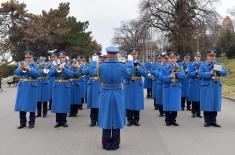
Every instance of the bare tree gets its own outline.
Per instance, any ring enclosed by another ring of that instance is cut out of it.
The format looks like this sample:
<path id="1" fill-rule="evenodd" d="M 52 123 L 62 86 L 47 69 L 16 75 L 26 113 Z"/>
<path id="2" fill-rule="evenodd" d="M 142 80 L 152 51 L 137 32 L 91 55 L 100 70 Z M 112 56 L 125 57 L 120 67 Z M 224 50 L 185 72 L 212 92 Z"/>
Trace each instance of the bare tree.
<path id="1" fill-rule="evenodd" d="M 123 50 L 128 50 L 131 48 L 137 48 L 141 51 L 141 57 L 145 60 L 146 60 L 148 56 L 153 55 L 157 52 L 159 52 L 159 49 L 156 40 L 154 40 L 153 35 L 154 35 L 153 30 L 153 29 L 148 27 L 148 26 L 144 21 L 143 19 L 135 19 L 137 20 L 133 20 L 126 22 L 122 22 L 120 26 L 117 28 L 115 28 L 115 33 L 113 39 L 113 43 L 117 44 Z"/>
<path id="2" fill-rule="evenodd" d="M 218 18 L 219 16 L 213 7 L 213 2 L 216 0 L 143 0 L 140 6 L 142 17 L 149 26 L 155 27 L 165 32 L 168 39 L 172 46 L 172 49 L 176 50 L 179 52 L 184 53 L 182 52 L 193 50 L 192 48 L 195 34 L 209 31 L 209 28 L 217 24 Z"/>
<path id="3" fill-rule="evenodd" d="M 134 47 L 139 48 L 143 48 L 143 44 L 147 37 L 147 30 L 144 24 L 142 23 L 138 20 L 133 20 L 126 22 L 122 22 L 120 26 L 121 27 L 115 28 L 115 34 L 113 38 L 113 41 L 114 43 L 119 45 L 121 49 L 126 50 L 127 50 Z"/>

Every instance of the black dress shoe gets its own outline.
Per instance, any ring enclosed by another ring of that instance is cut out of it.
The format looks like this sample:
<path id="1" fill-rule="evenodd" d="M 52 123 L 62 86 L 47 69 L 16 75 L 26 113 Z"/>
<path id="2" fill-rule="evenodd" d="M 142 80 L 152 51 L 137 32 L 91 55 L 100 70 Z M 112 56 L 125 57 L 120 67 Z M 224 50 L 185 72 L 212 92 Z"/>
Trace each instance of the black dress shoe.
<path id="1" fill-rule="evenodd" d="M 171 126 L 171 123 L 166 123 L 166 126 Z"/>
<path id="2" fill-rule="evenodd" d="M 137 122 L 132 123 L 136 126 L 140 126 L 141 125 Z"/>
<path id="3" fill-rule="evenodd" d="M 116 146 L 112 146 L 112 150 L 117 150 L 119 147 L 119 145 L 114 145 Z"/>
<path id="4" fill-rule="evenodd" d="M 34 117 L 41 117 L 41 115 L 37 115 Z"/>
<path id="5" fill-rule="evenodd" d="M 29 129 L 33 129 L 34 127 L 33 123 L 32 125 L 31 123 L 29 126 Z"/>
<path id="6" fill-rule="evenodd" d="M 191 111 L 191 108 L 187 108 L 187 111 Z"/>
<path id="7" fill-rule="evenodd" d="M 206 123 L 205 122 L 204 127 L 209 127 L 212 126 L 208 123 Z"/>
<path id="8" fill-rule="evenodd" d="M 21 129 L 26 127 L 26 125 L 19 125 L 21 126 L 17 127 L 17 129 Z"/>
<path id="9" fill-rule="evenodd" d="M 193 118 L 197 117 L 193 114 L 192 117 Z"/>
<path id="10" fill-rule="evenodd" d="M 53 127 L 56 128 L 63 126 L 60 124 L 57 124 Z"/>
<path id="11" fill-rule="evenodd" d="M 69 114 L 68 117 L 73 117 L 73 115 L 71 114 Z"/>
<path id="12" fill-rule="evenodd" d="M 96 123 L 92 123 L 91 122 L 90 127 L 92 127 L 96 126 Z"/>
<path id="13" fill-rule="evenodd" d="M 47 114 L 43 114 L 43 118 L 46 118 L 47 116 Z"/>
<path id="14" fill-rule="evenodd" d="M 67 128 L 68 126 L 68 124 L 66 123 L 62 125 L 62 126 Z"/>
<path id="15" fill-rule="evenodd" d="M 174 126 L 178 126 L 180 125 L 175 122 L 172 122 L 174 123 L 170 123 Z"/>
<path id="16" fill-rule="evenodd" d="M 103 149 L 107 150 L 111 150 L 113 149 L 109 146 L 104 146 L 103 144 Z"/>
<path id="17" fill-rule="evenodd" d="M 74 115 L 73 116 L 73 117 L 77 117 L 77 114 L 76 114 Z"/>
<path id="18" fill-rule="evenodd" d="M 197 115 L 198 118 L 202 118 L 202 116 L 201 115 Z"/>
<path id="19" fill-rule="evenodd" d="M 160 117 L 163 117 L 164 115 L 165 114 L 160 114 Z"/>
<path id="20" fill-rule="evenodd" d="M 132 126 L 134 124 L 129 122 L 128 121 L 127 126 Z"/>
<path id="21" fill-rule="evenodd" d="M 216 123 L 215 123 L 210 124 L 214 127 L 216 127 L 220 128 L 222 126 Z"/>

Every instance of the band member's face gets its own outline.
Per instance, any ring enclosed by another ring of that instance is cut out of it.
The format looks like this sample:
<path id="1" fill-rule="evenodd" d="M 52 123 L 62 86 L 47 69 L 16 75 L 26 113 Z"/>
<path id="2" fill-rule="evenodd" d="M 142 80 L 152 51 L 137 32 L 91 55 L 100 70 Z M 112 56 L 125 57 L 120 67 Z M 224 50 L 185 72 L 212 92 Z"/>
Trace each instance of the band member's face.
<path id="1" fill-rule="evenodd" d="M 25 57 L 25 61 L 29 63 L 33 61 L 33 57 Z"/>
<path id="2" fill-rule="evenodd" d="M 190 56 L 184 56 L 184 61 L 188 61 L 186 62 L 190 61 Z"/>
<path id="3" fill-rule="evenodd" d="M 56 60 L 57 58 L 57 56 L 55 55 L 51 55 L 50 58 L 52 61 Z"/>
<path id="4" fill-rule="evenodd" d="M 163 63 L 168 62 L 168 57 L 164 57 L 162 60 L 164 61 L 161 62 L 165 62 Z"/>
<path id="5" fill-rule="evenodd" d="M 196 55 L 194 58 L 195 61 L 200 61 L 201 60 L 201 56 L 200 55 Z"/>
<path id="6" fill-rule="evenodd" d="M 138 59 L 138 52 L 134 51 L 133 50 L 132 54 L 131 54 L 134 60 Z"/>
<path id="7" fill-rule="evenodd" d="M 41 65 L 45 64 L 45 60 L 40 60 L 39 63 Z"/>
<path id="8" fill-rule="evenodd" d="M 177 57 L 175 56 L 169 56 L 168 58 L 168 62 L 172 64 L 175 64 L 177 61 Z"/>
<path id="9" fill-rule="evenodd" d="M 66 62 L 66 58 L 67 59 L 65 55 L 61 55 L 60 54 L 59 59 L 64 62 L 65 60 Z"/>
<path id="10" fill-rule="evenodd" d="M 162 62 L 163 59 L 160 57 L 158 57 L 157 60 L 158 62 Z"/>
<path id="11" fill-rule="evenodd" d="M 216 60 L 216 55 L 214 54 L 208 54 L 207 57 L 208 62 L 209 61 L 213 61 Z"/>

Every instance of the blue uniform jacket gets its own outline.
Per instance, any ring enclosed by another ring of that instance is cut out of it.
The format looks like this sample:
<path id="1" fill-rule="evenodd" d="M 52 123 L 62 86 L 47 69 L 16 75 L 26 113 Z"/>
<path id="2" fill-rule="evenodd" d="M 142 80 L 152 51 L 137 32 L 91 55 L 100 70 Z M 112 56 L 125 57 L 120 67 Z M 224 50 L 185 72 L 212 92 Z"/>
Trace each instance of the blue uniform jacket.
<path id="1" fill-rule="evenodd" d="M 70 91 L 71 101 L 71 105 L 81 105 L 81 92 L 83 91 L 82 88 L 80 76 L 81 75 L 81 71 L 74 67 L 71 67 L 70 69 L 73 73 L 73 75 L 74 73 L 73 78 L 70 79 L 71 85 Z"/>
<path id="2" fill-rule="evenodd" d="M 144 108 L 144 94 L 143 81 L 141 77 L 142 76 L 147 76 L 147 72 L 143 69 L 143 67 L 139 61 L 138 65 L 138 69 L 134 70 L 133 74 L 132 75 L 132 79 L 127 79 L 125 87 L 126 109 L 131 110 L 143 110 Z M 140 79 L 137 79 L 133 80 L 133 77 L 137 77 Z M 132 63 L 132 66 L 134 66 L 132 61 L 128 63 Z"/>
<path id="3" fill-rule="evenodd" d="M 130 76 L 132 72 L 133 68 L 132 66 L 128 67 L 123 63 L 117 62 L 117 60 L 113 59 L 108 59 L 107 62 L 104 62 L 99 65 L 99 75 L 101 83 L 100 99 L 99 114 L 99 126 L 104 129 L 119 129 L 124 127 L 126 123 L 125 110 L 126 110 L 124 94 L 123 87 L 123 81 L 125 77 L 125 76 L 129 75 Z"/>
<path id="4" fill-rule="evenodd" d="M 31 62 L 33 63 L 29 64 L 30 68 L 30 71 L 25 73 L 23 73 L 19 67 L 16 69 L 15 74 L 21 78 L 22 80 L 19 81 L 17 89 L 17 94 L 16 98 L 15 111 L 34 112 L 36 111 L 37 100 L 37 96 L 38 86 L 37 79 L 40 75 L 39 71 L 37 69 L 37 65 L 36 67 L 35 62 Z M 29 79 L 29 81 L 24 81 L 24 79 Z"/>
<path id="5" fill-rule="evenodd" d="M 87 107 L 88 109 L 95 108 L 99 108 L 99 101 L 100 87 L 100 83 L 97 77 L 97 62 L 93 61 L 88 64 L 88 66 L 84 69 L 83 69 L 82 73 L 89 76 L 89 79 L 87 83 Z"/>
<path id="6" fill-rule="evenodd" d="M 200 65 L 200 72 L 199 74 L 202 80 L 201 83 L 200 92 L 200 96 L 201 110 L 204 111 L 213 111 L 220 112 L 221 110 L 221 93 L 222 85 L 220 80 L 216 80 L 212 79 L 212 75 L 211 73 L 213 66 L 213 64 L 208 61 L 205 62 Z M 227 71 L 224 67 L 219 73 L 218 71 L 218 76 L 225 76 L 227 75 Z"/>
<path id="7" fill-rule="evenodd" d="M 152 87 L 152 79 L 148 77 L 145 77 L 144 80 L 144 88 L 147 89 L 151 89 Z M 145 61 L 144 66 L 145 71 L 150 72 L 151 72 L 152 63 L 150 62 L 146 62 Z"/>
<path id="8" fill-rule="evenodd" d="M 182 88 L 182 97 L 188 97 L 188 90 L 189 92 L 188 87 L 189 82 L 188 75 L 185 76 L 187 77 L 181 80 Z M 183 61 L 178 64 L 183 68 L 184 71 L 188 70 L 188 67 L 189 63 L 187 63 Z M 187 72 L 184 73 L 187 74 Z"/>
<path id="9" fill-rule="evenodd" d="M 54 83 L 53 81 L 52 99 L 52 112 L 55 113 L 69 113 L 70 111 L 70 106 L 71 100 L 70 93 L 71 83 L 70 85 L 69 79 L 73 77 L 73 72 L 71 72 L 68 68 L 64 68 L 61 73 L 57 72 L 56 67 L 54 67 L 50 70 L 49 75 L 50 77 L 54 77 L 55 79 Z"/>
<path id="10" fill-rule="evenodd" d="M 188 71 L 189 85 L 188 100 L 191 101 L 197 102 L 200 101 L 200 86 L 201 82 L 199 74 L 200 68 L 200 63 L 202 62 L 195 62 L 195 61 L 191 63 L 188 66 Z"/>
<path id="11" fill-rule="evenodd" d="M 40 75 L 40 77 L 38 79 L 38 97 L 37 101 L 40 102 L 47 102 L 49 101 L 51 97 L 50 96 L 50 83 L 48 78 L 48 74 L 43 72 L 44 71 L 39 69 Z"/>
<path id="12" fill-rule="evenodd" d="M 177 77 L 178 81 L 177 79 L 176 83 L 172 83 L 172 79 L 170 76 L 174 67 L 173 66 L 172 64 L 167 64 L 162 70 L 160 77 L 163 82 L 163 110 L 166 111 L 181 111 L 181 88 L 182 90 L 181 80 L 185 78 L 185 72 L 182 70 L 180 70 L 180 67 L 177 63 L 176 65 L 178 69 Z"/>

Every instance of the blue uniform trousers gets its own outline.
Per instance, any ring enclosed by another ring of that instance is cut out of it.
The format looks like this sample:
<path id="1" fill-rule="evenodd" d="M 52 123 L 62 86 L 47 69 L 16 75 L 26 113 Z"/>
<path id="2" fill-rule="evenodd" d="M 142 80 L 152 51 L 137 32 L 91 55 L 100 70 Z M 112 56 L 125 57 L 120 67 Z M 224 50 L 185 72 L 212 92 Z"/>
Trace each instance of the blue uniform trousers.
<path id="1" fill-rule="evenodd" d="M 91 126 L 96 126 L 94 125 L 98 124 L 98 119 L 99 109 L 97 108 L 91 108 L 90 113 Z"/>
<path id="2" fill-rule="evenodd" d="M 43 113 L 44 118 L 47 114 L 48 108 L 48 106 L 47 102 L 37 102 L 37 117 L 40 117 L 42 113 Z M 43 111 L 42 110 L 43 107 Z"/>
<path id="3" fill-rule="evenodd" d="M 187 110 L 191 110 L 191 102 L 187 100 L 187 98 L 186 97 L 182 97 L 181 100 L 181 107 L 183 111 L 185 108 L 185 101 L 187 104 L 186 106 Z"/>
<path id="4" fill-rule="evenodd" d="M 195 115 L 200 116 L 201 115 L 200 106 L 200 101 L 192 101 L 192 115 L 195 116 Z"/>
<path id="5" fill-rule="evenodd" d="M 56 121 L 58 125 L 65 125 L 67 122 L 67 118 L 66 120 L 67 116 L 67 113 L 56 113 Z"/>
<path id="6" fill-rule="evenodd" d="M 126 110 L 126 115 L 128 123 L 133 124 L 140 122 L 139 121 L 140 111 L 138 110 Z"/>
<path id="7" fill-rule="evenodd" d="M 75 104 L 71 104 L 73 105 L 70 105 L 70 112 L 68 117 L 76 117 L 78 113 L 79 105 Z"/>
<path id="8" fill-rule="evenodd" d="M 19 112 L 20 122 L 20 126 L 26 126 L 27 120 L 26 116 L 27 112 L 21 111 Z M 35 123 L 35 112 L 30 112 L 29 120 L 28 124 L 29 122 L 29 125 L 34 125 Z"/>
<path id="9" fill-rule="evenodd" d="M 168 123 L 175 123 L 176 122 L 177 112 L 175 111 L 165 111 L 165 122 Z"/>
<path id="10" fill-rule="evenodd" d="M 206 124 L 211 124 L 216 123 L 217 112 L 213 111 L 214 112 L 210 112 L 204 111 L 204 120 Z"/>
<path id="11" fill-rule="evenodd" d="M 113 149 L 111 150 L 119 148 L 120 140 L 120 129 L 103 129 L 102 132 L 102 140 L 103 148 L 110 150 Z"/>

